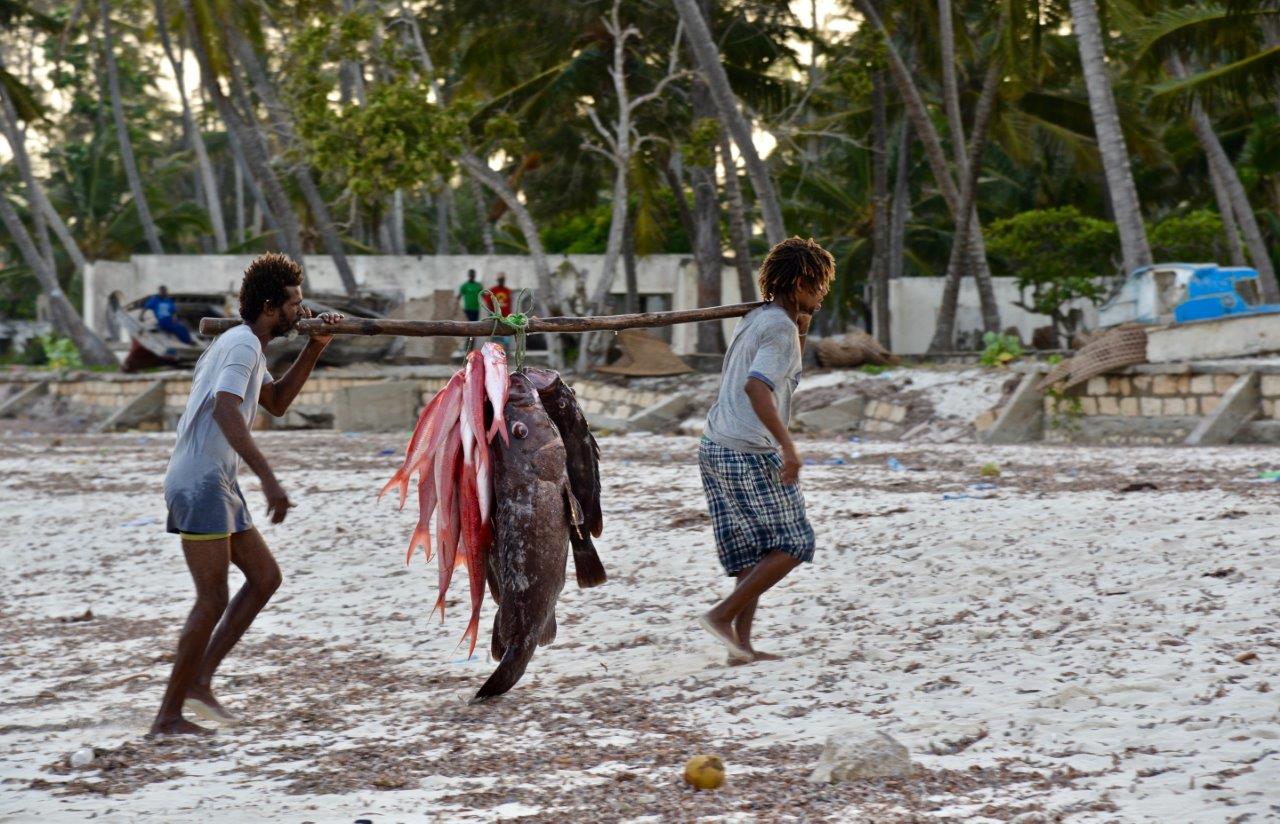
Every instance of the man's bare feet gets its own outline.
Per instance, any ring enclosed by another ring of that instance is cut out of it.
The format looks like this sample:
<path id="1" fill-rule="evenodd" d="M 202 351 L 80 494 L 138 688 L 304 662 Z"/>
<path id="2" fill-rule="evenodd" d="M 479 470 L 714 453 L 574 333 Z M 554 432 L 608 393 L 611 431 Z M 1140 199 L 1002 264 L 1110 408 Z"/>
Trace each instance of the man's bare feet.
<path id="1" fill-rule="evenodd" d="M 207 720 L 229 725 L 239 723 L 240 719 L 221 705 L 208 687 L 194 686 L 188 690 L 183 706 L 184 711 L 194 713 Z"/>
<path id="2" fill-rule="evenodd" d="M 174 735 L 197 735 L 204 736 L 216 734 L 214 730 L 208 729 L 197 725 L 182 718 L 170 721 L 155 721 L 147 737 L 152 737 Z"/>
<path id="3" fill-rule="evenodd" d="M 751 655 L 749 651 L 742 647 L 737 640 L 732 621 L 715 621 L 708 612 L 698 619 L 699 626 L 718 640 L 729 650 L 730 656 L 750 660 Z"/>
<path id="4" fill-rule="evenodd" d="M 764 661 L 781 660 L 783 656 L 756 650 L 750 650 L 750 658 L 738 657 L 730 654 L 726 661 L 726 665 L 731 666 L 740 666 L 758 661 Z"/>

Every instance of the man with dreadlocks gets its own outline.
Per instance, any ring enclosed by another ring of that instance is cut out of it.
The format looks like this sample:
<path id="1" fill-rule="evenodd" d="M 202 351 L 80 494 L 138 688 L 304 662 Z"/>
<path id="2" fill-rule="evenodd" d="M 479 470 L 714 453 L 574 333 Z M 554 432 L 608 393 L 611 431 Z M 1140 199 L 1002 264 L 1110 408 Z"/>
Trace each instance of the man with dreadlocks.
<path id="1" fill-rule="evenodd" d="M 281 583 L 281 573 L 267 545 L 255 527 L 236 477 L 240 465 L 246 465 L 259 477 L 271 523 L 281 524 L 292 504 L 250 433 L 258 405 L 277 417 L 285 414 L 332 337 L 314 334 L 286 372 L 277 380 L 267 371 L 263 350 L 272 339 L 294 331 L 299 320 L 313 316 L 302 304 L 303 268 L 283 254 L 269 253 L 254 259 L 245 272 L 238 300 L 243 324 L 221 335 L 203 354 L 195 366 L 190 397 L 177 427 L 176 440 L 164 482 L 169 532 L 179 535 L 184 556 L 196 588 L 196 601 L 180 633 L 171 676 L 150 734 L 202 734 L 210 731 L 183 718 L 183 709 L 220 723 L 233 723 L 238 719 L 217 701 L 210 685 L 216 669 Z M 241 569 L 246 581 L 232 600 L 228 601 L 228 568 L 231 563 Z M 337 323 L 344 316 L 327 312 L 319 317 L 326 323 Z"/>
<path id="2" fill-rule="evenodd" d="M 747 314 L 736 328 L 725 357 L 718 397 L 710 411 L 699 449 L 699 468 L 711 515 L 719 559 L 726 573 L 738 581 L 732 593 L 700 618 L 699 625 L 728 648 L 730 665 L 778 658 L 751 646 L 751 627 L 759 597 L 802 562 L 812 561 L 816 542 L 798 483 L 801 461 L 788 431 L 792 396 L 800 375 L 802 352 L 813 314 L 819 309 L 836 272 L 833 257 L 813 240 L 793 237 L 773 246 L 759 273 L 760 292 L 767 303 Z"/>

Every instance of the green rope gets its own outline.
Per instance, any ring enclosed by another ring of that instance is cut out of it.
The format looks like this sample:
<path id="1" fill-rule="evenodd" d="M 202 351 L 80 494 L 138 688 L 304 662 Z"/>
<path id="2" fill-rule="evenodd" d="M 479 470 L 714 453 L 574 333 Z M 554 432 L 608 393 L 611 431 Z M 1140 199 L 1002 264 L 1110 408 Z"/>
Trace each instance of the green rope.
<path id="1" fill-rule="evenodd" d="M 527 327 L 531 318 L 531 312 L 534 306 L 533 296 L 529 289 L 520 289 L 512 299 L 512 309 L 518 310 L 527 302 L 527 309 L 523 312 L 517 311 L 503 316 L 501 309 L 489 290 L 483 290 L 481 296 L 489 298 L 480 305 L 485 313 L 484 319 L 493 319 L 493 326 L 490 337 L 496 336 L 498 325 L 503 324 L 514 330 L 514 343 L 513 350 L 516 371 L 523 371 L 526 346 Z M 489 309 L 490 304 L 497 308 Z"/>

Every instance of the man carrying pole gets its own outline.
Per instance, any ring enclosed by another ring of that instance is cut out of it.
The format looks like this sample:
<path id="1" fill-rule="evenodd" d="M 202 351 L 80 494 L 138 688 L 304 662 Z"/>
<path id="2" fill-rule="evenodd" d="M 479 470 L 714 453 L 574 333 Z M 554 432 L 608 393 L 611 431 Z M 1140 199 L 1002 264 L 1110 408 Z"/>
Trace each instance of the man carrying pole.
<path id="1" fill-rule="evenodd" d="M 289 333 L 310 311 L 302 307 L 302 268 L 285 255 L 270 253 L 255 259 L 245 271 L 239 298 L 242 324 L 221 335 L 203 354 L 195 367 L 188 404 L 178 424 L 176 442 L 164 481 L 168 532 L 178 534 L 196 589 L 196 601 L 179 636 L 173 670 L 150 734 L 203 734 L 211 731 L 182 718 L 184 709 L 225 724 L 238 720 L 216 700 L 210 684 L 216 669 L 281 583 L 280 569 L 254 525 L 236 476 L 242 462 L 259 477 L 272 524 L 283 523 L 291 503 L 250 434 L 258 405 L 277 417 L 285 414 L 332 337 L 315 333 L 279 381 L 268 374 L 263 350 L 272 339 Z M 232 562 L 243 572 L 246 582 L 228 604 L 227 572 Z M 319 318 L 328 325 L 344 319 L 339 313 L 324 313 Z"/>

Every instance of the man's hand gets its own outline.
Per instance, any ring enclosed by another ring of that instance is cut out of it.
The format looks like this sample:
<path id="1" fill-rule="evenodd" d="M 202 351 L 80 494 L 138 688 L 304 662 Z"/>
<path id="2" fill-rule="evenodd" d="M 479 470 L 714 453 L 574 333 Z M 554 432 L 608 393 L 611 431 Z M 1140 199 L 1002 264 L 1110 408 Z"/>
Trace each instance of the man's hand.
<path id="1" fill-rule="evenodd" d="M 263 492 L 267 500 L 267 513 L 272 524 L 279 524 L 284 521 L 288 510 L 293 505 L 289 500 L 283 488 L 273 477 L 263 481 L 262 486 Z"/>
<path id="2" fill-rule="evenodd" d="M 781 452 L 783 464 L 780 474 L 781 483 L 785 485 L 791 485 L 797 482 L 802 463 L 801 459 L 793 446 L 784 446 Z"/>
<path id="3" fill-rule="evenodd" d="M 304 318 L 308 318 L 318 317 L 324 324 L 335 324 L 345 319 L 345 317 L 342 313 L 334 312 L 326 312 L 316 316 L 309 310 L 304 307 L 300 310 Z M 332 335 L 312 335 L 310 340 L 320 346 L 327 346 L 332 339 Z"/>

